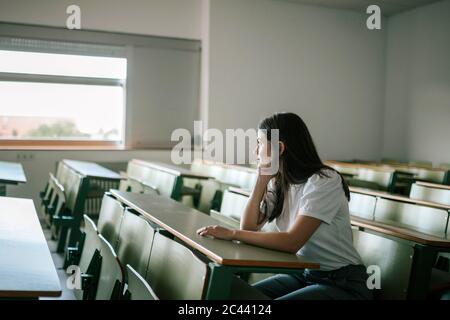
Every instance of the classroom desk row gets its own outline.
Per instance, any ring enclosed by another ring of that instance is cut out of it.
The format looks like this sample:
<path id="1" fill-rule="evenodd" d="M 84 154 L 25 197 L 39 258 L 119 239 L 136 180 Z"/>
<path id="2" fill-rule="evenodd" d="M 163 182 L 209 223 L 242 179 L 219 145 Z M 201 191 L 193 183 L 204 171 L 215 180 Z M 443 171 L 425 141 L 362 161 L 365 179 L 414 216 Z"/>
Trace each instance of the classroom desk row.
<path id="1" fill-rule="evenodd" d="M 413 251 L 411 255 L 412 260 L 411 269 L 410 282 L 408 290 L 408 297 L 411 299 L 426 299 L 432 280 L 433 268 L 440 253 L 450 252 L 450 240 L 446 234 L 440 237 L 431 235 L 405 228 L 363 218 L 351 216 L 351 224 L 363 230 L 367 230 L 373 233 L 382 235 L 384 237 L 407 242 Z M 419 205 L 444 210 L 450 213 L 450 206 L 434 202 L 413 199 L 403 196 L 395 195 L 385 192 L 353 187 L 349 187 L 352 193 L 358 193 L 384 199 L 392 200 L 415 205 Z M 429 186 L 431 184 L 423 183 Z"/>
<path id="2" fill-rule="evenodd" d="M 15 198 L 0 197 L 0 298 L 20 298 L 35 299 L 41 297 L 56 297 L 61 295 L 61 289 L 59 279 L 44 235 L 32 200 Z"/>
<path id="3" fill-rule="evenodd" d="M 373 190 L 364 188 L 354 187 L 349 187 L 351 192 L 363 194 L 377 197 L 386 199 L 398 201 L 406 203 L 421 205 L 438 209 L 441 209 L 449 211 L 450 209 L 450 205 L 443 204 L 435 202 L 414 199 L 404 196 L 393 194 L 386 192 Z M 426 185 L 430 186 L 435 184 L 423 183 L 418 182 L 417 184 Z M 440 186 L 442 185 L 437 185 Z"/>
<path id="4" fill-rule="evenodd" d="M 16 185 L 20 183 L 26 183 L 26 177 L 22 165 L 19 163 L 0 161 L 0 196 L 6 196 L 6 185 Z"/>
<path id="5" fill-rule="evenodd" d="M 111 190 L 111 194 L 124 205 L 137 211 L 147 219 L 169 232 L 193 249 L 199 252 L 209 259 L 209 278 L 206 299 L 225 299 L 229 297 L 233 276 L 237 273 L 294 273 L 306 268 L 311 269 L 320 268 L 319 264 L 299 256 L 249 245 L 243 243 L 220 240 L 199 236 L 196 231 L 200 228 L 207 225 L 224 225 L 223 223 L 201 212 L 168 198 L 150 194 L 140 194 Z"/>

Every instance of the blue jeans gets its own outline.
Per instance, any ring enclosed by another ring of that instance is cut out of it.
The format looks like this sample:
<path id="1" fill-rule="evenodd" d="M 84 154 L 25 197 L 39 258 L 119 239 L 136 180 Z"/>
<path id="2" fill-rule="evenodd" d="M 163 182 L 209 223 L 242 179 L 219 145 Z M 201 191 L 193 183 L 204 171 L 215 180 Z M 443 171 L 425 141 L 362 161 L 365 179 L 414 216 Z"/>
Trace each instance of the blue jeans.
<path id="1" fill-rule="evenodd" d="M 349 265 L 336 270 L 328 271 L 306 270 L 297 274 L 280 274 L 258 282 L 252 285 L 271 299 L 290 300 L 363 300 L 374 299 L 371 290 L 367 288 L 366 282 L 368 277 L 365 266 L 359 265 Z"/>

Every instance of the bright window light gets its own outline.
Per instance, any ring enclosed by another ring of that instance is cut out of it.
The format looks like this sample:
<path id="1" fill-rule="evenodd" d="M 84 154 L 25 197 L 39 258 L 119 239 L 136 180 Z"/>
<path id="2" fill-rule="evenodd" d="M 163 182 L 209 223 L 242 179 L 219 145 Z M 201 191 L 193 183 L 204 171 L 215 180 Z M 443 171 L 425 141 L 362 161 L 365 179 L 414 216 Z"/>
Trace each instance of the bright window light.
<path id="1" fill-rule="evenodd" d="M 127 70 L 127 59 L 108 57 L 30 52 L 0 50 L 0 140 L 86 140 L 124 142 L 125 87 Z"/>
<path id="2" fill-rule="evenodd" d="M 6 82 L 0 81 L 0 95 L 2 99 L 0 106 L 0 139 L 53 139 L 98 140 L 118 141 L 122 138 L 124 92 L 122 87 L 110 86 L 59 84 L 16 82 Z"/>

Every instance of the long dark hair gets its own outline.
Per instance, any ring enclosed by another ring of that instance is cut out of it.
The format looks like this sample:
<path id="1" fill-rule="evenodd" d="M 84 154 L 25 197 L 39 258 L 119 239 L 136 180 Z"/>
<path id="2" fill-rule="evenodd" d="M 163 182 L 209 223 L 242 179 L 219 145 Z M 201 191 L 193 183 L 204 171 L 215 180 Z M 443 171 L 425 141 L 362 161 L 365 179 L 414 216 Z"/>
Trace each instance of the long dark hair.
<path id="1" fill-rule="evenodd" d="M 271 129 L 278 129 L 279 133 L 279 141 L 284 143 L 285 147 L 284 151 L 280 156 L 279 169 L 275 177 L 275 189 L 274 193 L 275 203 L 272 212 L 263 212 L 270 222 L 279 216 L 282 212 L 284 200 L 286 194 L 291 184 L 298 184 L 306 182 L 311 176 L 317 173 L 321 176 L 330 177 L 321 169 L 329 169 L 338 173 L 341 177 L 343 190 L 348 201 L 350 200 L 350 194 L 348 186 L 343 177 L 337 171 L 323 163 L 318 154 L 312 138 L 306 125 L 302 119 L 297 115 L 293 113 L 276 113 L 260 122 L 258 128 L 265 131 L 268 141 L 271 142 Z M 264 208 L 268 209 L 267 200 L 267 189 L 266 194 L 263 200 Z"/>

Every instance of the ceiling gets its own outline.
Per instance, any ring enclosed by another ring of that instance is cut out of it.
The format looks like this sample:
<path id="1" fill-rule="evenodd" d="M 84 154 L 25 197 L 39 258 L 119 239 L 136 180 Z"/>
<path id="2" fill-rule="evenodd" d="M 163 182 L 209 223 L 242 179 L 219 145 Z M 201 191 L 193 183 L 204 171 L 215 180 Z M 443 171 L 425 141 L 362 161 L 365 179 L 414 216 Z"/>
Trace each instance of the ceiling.
<path id="1" fill-rule="evenodd" d="M 391 16 L 401 12 L 409 10 L 418 7 L 440 1 L 442 0 L 272 0 L 275 1 L 282 1 L 303 4 L 315 5 L 341 9 L 352 10 L 366 12 L 366 8 L 370 5 L 375 4 L 379 6 L 381 10 L 382 15 L 387 16 Z"/>

